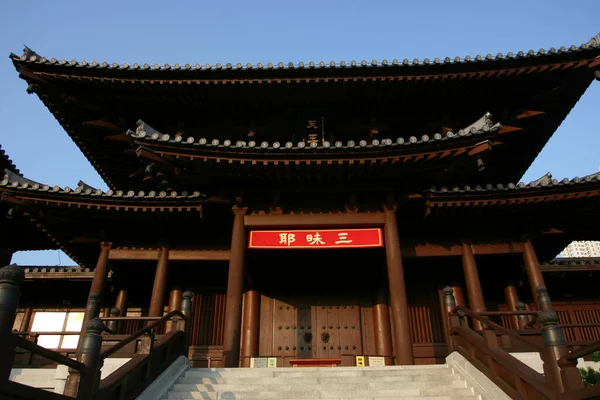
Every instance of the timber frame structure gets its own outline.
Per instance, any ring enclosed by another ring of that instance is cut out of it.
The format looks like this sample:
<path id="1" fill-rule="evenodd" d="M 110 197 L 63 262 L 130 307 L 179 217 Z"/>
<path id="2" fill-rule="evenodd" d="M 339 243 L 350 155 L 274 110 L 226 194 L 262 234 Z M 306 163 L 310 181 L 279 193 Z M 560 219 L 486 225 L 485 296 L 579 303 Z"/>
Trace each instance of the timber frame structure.
<path id="1" fill-rule="evenodd" d="M 108 192 L 80 182 L 71 189 L 40 183 L 22 176 L 2 151 L 0 160 L 4 175 L 0 185 L 2 263 L 8 264 L 13 251 L 60 248 L 79 264 L 74 270 L 27 270 L 18 325 L 27 331 L 34 310 L 61 308 L 67 298 L 71 309 L 85 309 L 90 279 L 93 293 L 102 293 L 102 308 L 116 307 L 122 315 L 158 317 L 178 309 L 184 290 L 194 291 L 189 356 L 195 366 L 250 366 L 253 357 L 275 357 L 279 366 L 289 366 L 292 359 L 341 359 L 341 365 L 353 365 L 355 355 L 383 356 L 386 364 L 437 363 L 448 355 L 449 347 L 442 287 L 451 286 L 458 306 L 469 306 L 474 312 L 515 311 L 520 301 L 533 311 L 538 308 L 536 288 L 547 285 L 563 323 L 600 323 L 597 261 L 579 269 L 551 259 L 572 240 L 600 240 L 600 173 L 557 181 L 550 173 L 529 184 L 517 182 L 588 87 L 600 77 L 600 38 L 599 34 L 581 46 L 451 59 L 323 63 L 148 65 L 58 60 L 41 56 L 29 48 L 10 57 L 28 92 L 37 95 L 105 181 Z M 266 231 L 285 238 L 305 232 L 309 247 L 319 247 L 320 232 L 330 230 L 346 241 L 350 230 L 378 229 L 383 239 L 381 246 L 362 248 L 297 249 L 270 242 L 264 249 L 252 249 L 249 232 Z M 567 336 L 582 343 L 600 339 L 600 328 L 568 328 Z M 515 316 L 497 321 L 510 330 L 520 328 Z M 133 333 L 138 326 L 121 324 L 121 333 Z"/>

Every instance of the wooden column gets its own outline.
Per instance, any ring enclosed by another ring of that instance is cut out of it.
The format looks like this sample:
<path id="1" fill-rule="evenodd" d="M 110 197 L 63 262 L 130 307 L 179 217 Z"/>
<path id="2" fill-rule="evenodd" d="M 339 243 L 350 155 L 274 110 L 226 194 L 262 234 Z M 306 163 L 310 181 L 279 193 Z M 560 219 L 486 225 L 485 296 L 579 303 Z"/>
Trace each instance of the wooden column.
<path id="1" fill-rule="evenodd" d="M 512 282 L 506 284 L 504 291 L 505 299 L 508 306 L 509 311 L 517 311 L 517 305 L 519 301 L 517 289 L 514 283 Z M 518 318 L 515 314 L 514 316 L 510 316 L 510 324 L 512 329 L 519 329 L 519 322 Z"/>
<path id="2" fill-rule="evenodd" d="M 170 291 L 169 295 L 168 304 L 168 312 L 170 312 L 181 309 L 182 296 L 183 292 L 180 288 L 175 288 Z M 167 332 L 175 328 L 172 321 L 167 321 L 165 325 L 166 325 L 166 330 Z"/>
<path id="3" fill-rule="evenodd" d="M 261 298 L 260 293 L 254 290 L 249 290 L 244 293 L 244 305 L 242 321 L 242 342 L 241 353 L 242 359 L 241 361 L 242 367 L 250 367 L 250 357 L 257 357 L 259 354 L 259 338 L 260 316 L 260 310 Z"/>
<path id="4" fill-rule="evenodd" d="M 538 295 L 536 289 L 540 286 L 546 286 L 544 280 L 538 260 L 534 249 L 531 241 L 524 242 L 524 250 L 523 257 L 526 271 L 530 285 L 534 302 L 539 310 Z"/>
<path id="5" fill-rule="evenodd" d="M 115 304 L 115 308 L 119 310 L 119 317 L 126 317 L 127 311 L 128 290 L 124 288 L 121 288 L 118 293 Z M 124 321 L 118 321 L 117 327 L 117 332 L 119 333 L 123 332 L 124 326 Z"/>
<path id="6" fill-rule="evenodd" d="M 471 310 L 477 312 L 485 312 L 486 310 L 480 281 L 477 268 L 471 246 L 468 244 L 463 243 L 463 252 L 462 259 L 469 302 Z M 474 321 L 473 325 L 475 329 L 482 329 L 482 324 L 478 321 Z"/>
<path id="7" fill-rule="evenodd" d="M 24 314 L 20 327 L 19 331 L 24 332 L 29 331 L 29 327 L 32 315 L 33 309 L 31 308 L 26 308 L 24 312 Z"/>
<path id="8" fill-rule="evenodd" d="M 235 215 L 233 224 L 228 277 L 224 330 L 223 349 L 224 367 L 238 367 L 240 351 L 242 302 L 244 275 L 244 268 L 246 241 L 246 232 L 244 224 L 244 216 L 246 209 L 242 208 L 234 207 L 233 211 Z"/>
<path id="9" fill-rule="evenodd" d="M 394 325 L 394 347 L 395 363 L 398 365 L 410 365 L 414 364 L 414 360 L 411 335 L 405 281 L 396 219 L 395 212 L 391 210 L 386 210 L 385 217 L 384 233 L 388 276 L 390 295 L 391 317 Z"/>
<path id="10" fill-rule="evenodd" d="M 466 306 L 466 302 L 464 294 L 464 290 L 462 286 L 458 284 L 454 284 L 451 286 L 453 290 L 453 295 L 455 299 L 456 306 Z"/>
<path id="11" fill-rule="evenodd" d="M 101 248 L 91 285 L 90 293 L 98 293 L 101 295 L 101 299 L 105 288 L 108 274 L 109 270 L 109 251 L 113 244 L 109 242 L 102 242 L 99 247 Z M 97 315 L 93 316 L 96 317 Z M 89 301 L 89 295 L 88 298 Z"/>
<path id="12" fill-rule="evenodd" d="M 164 300 L 167 282 L 169 250 L 166 246 L 161 246 L 160 250 L 159 250 L 157 266 L 155 276 L 148 316 L 153 317 L 162 316 L 164 311 Z"/>
<path id="13" fill-rule="evenodd" d="M 387 290 L 379 289 L 374 298 L 374 302 L 372 310 L 373 316 L 375 351 L 377 356 L 385 356 L 385 365 L 392 365 L 393 363 L 392 355 L 393 353 L 391 333 L 389 308 L 388 303 Z"/>

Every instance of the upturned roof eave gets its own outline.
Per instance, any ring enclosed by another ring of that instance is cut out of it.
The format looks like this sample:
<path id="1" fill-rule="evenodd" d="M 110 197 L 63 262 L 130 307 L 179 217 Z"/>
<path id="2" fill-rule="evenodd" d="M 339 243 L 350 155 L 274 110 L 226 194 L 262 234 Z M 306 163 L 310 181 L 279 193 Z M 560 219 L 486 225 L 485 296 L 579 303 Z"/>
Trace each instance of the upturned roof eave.
<path id="1" fill-rule="evenodd" d="M 22 55 L 18 56 L 11 53 L 10 57 L 17 69 L 26 66 L 31 69 L 45 68 L 69 75 L 80 75 L 82 71 L 100 76 L 123 76 L 154 77 L 178 79 L 189 79 L 193 77 L 218 80 L 248 77 L 260 78 L 309 77 L 341 77 L 359 74 L 372 77 L 393 74 L 432 74 L 470 72 L 481 69 L 490 70 L 526 65 L 538 65 L 577 59 L 593 59 L 600 55 L 600 33 L 587 42 L 579 46 L 575 46 L 525 51 L 503 53 L 461 57 L 425 59 L 383 60 L 362 61 L 318 62 L 259 63 L 255 64 L 248 63 L 202 64 L 148 64 L 87 61 L 46 58 L 26 47 Z"/>

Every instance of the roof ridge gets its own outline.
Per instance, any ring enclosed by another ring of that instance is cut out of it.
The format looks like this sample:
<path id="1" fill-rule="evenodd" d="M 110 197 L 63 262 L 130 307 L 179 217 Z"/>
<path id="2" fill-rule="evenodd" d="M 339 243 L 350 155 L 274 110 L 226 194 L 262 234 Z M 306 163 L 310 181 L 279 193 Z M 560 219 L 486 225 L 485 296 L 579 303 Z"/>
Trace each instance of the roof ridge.
<path id="1" fill-rule="evenodd" d="M 565 178 L 561 180 L 552 179 L 552 175 L 548 173 L 536 180 L 530 182 L 526 184 L 522 182 L 516 184 L 511 182 L 505 185 L 501 183 L 494 185 L 490 183 L 483 185 L 474 185 L 476 186 L 466 185 L 461 186 L 456 185 L 451 188 L 444 186 L 439 187 L 433 186 L 425 192 L 436 193 L 442 193 L 453 192 L 457 193 L 472 192 L 486 192 L 512 190 L 527 189 L 542 187 L 552 187 L 568 185 L 584 184 L 596 181 L 596 182 L 600 182 L 600 171 L 592 174 L 584 176 L 583 178 L 575 177 L 571 179 Z"/>
<path id="2" fill-rule="evenodd" d="M 407 57 L 401 61 L 394 59 L 390 62 L 386 59 L 380 61 L 376 60 L 369 62 L 365 60 L 347 62 L 343 60 L 339 62 L 332 61 L 328 62 L 323 61 L 317 62 L 311 61 L 307 63 L 301 62 L 260 63 L 255 64 L 249 63 L 244 64 L 240 63 L 218 63 L 214 65 L 207 63 L 203 65 L 199 63 L 194 65 L 187 63 L 182 66 L 178 63 L 172 65 L 168 63 L 161 65 L 157 63 L 151 66 L 148 62 L 141 65 L 137 63 L 132 64 L 126 63 L 89 61 L 85 60 L 79 61 L 53 58 L 49 59 L 40 55 L 25 45 L 22 56 L 11 53 L 9 57 L 16 61 L 52 65 L 56 64 L 75 67 L 100 68 L 131 70 L 216 70 L 226 69 L 230 70 L 269 69 L 281 69 L 346 68 L 380 67 L 430 65 L 474 63 L 495 60 L 502 60 L 567 53 L 595 49 L 600 47 L 600 33 L 579 46 L 572 45 L 568 47 L 562 46 L 558 49 L 552 47 L 548 49 L 540 48 L 537 52 L 531 49 L 526 52 L 522 51 L 515 52 L 499 53 L 495 56 L 490 53 L 484 56 L 480 54 L 473 57 L 468 55 L 463 58 L 457 56 L 453 58 L 449 57 L 441 59 L 437 57 L 433 59 L 425 58 L 421 60 L 415 58 L 411 61 Z"/>
<path id="3" fill-rule="evenodd" d="M 444 134 L 436 133 L 431 137 L 426 134 L 420 137 L 410 136 L 407 141 L 402 137 L 398 137 L 395 141 L 390 138 L 376 139 L 358 141 L 348 140 L 345 145 L 340 139 L 332 143 L 328 141 L 307 143 L 300 140 L 295 146 L 290 140 L 283 144 L 278 141 L 273 142 L 263 141 L 259 145 L 255 140 L 245 141 L 239 140 L 234 143 L 231 139 L 220 140 L 215 138 L 210 141 L 204 137 L 198 138 L 190 135 L 184 140 L 183 135 L 176 134 L 173 138 L 168 134 L 161 133 L 142 120 L 138 120 L 135 131 L 129 130 L 125 134 L 135 139 L 142 139 L 148 141 L 159 141 L 171 143 L 179 143 L 184 145 L 226 148 L 230 147 L 235 148 L 266 150 L 293 150 L 326 149 L 371 148 L 390 146 L 421 144 L 428 142 L 440 141 L 498 131 L 503 127 L 500 123 L 493 123 L 491 113 L 487 112 L 480 118 L 468 126 L 455 132 L 449 131 Z"/>
<path id="4" fill-rule="evenodd" d="M 115 190 L 117 191 L 109 190 L 105 192 L 100 189 L 96 189 L 86 184 L 80 180 L 76 189 L 72 189 L 68 186 L 62 188 L 56 185 L 51 187 L 50 185 L 42 184 L 28 179 L 16 174 L 9 170 L 5 170 L 3 179 L 0 182 L 0 187 L 4 187 L 22 190 L 28 190 L 42 192 L 98 197 L 148 199 L 166 200 L 167 199 L 204 199 L 206 196 L 199 191 L 195 191 L 191 193 L 187 191 L 149 191 L 151 192 L 128 190 L 130 191 Z"/>

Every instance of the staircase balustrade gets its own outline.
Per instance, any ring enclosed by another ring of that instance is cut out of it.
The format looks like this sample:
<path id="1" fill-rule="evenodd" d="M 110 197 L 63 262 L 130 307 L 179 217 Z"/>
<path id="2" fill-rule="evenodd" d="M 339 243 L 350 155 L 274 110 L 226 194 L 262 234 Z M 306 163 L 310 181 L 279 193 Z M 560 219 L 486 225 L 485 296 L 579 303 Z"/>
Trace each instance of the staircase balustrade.
<path id="1" fill-rule="evenodd" d="M 92 292 L 86 310 L 86 322 L 77 354 L 76 360 L 41 346 L 35 342 L 41 333 L 29 332 L 11 332 L 20 298 L 19 286 L 24 279 L 24 271 L 15 265 L 0 268 L 0 399 L 64 400 L 73 399 L 84 400 L 133 399 L 140 393 L 179 356 L 187 356 L 191 326 L 190 320 L 193 293 L 184 292 L 180 310 L 172 311 L 162 317 L 118 317 L 118 313 L 112 312 L 110 317 L 99 318 L 98 295 Z M 63 395 L 28 386 L 9 380 L 16 348 L 23 349 L 48 359 L 60 365 L 69 366 L 69 376 Z M 138 354 L 106 378 L 100 380 L 100 371 L 105 359 L 139 338 L 141 342 Z M 151 323 L 131 335 L 110 335 L 102 336 L 103 332 L 113 333 L 117 330 L 115 322 L 122 320 L 139 320 Z M 164 335 L 156 336 L 155 332 L 161 329 L 167 321 L 172 321 L 171 330 Z M 117 343 L 102 352 L 103 339 L 121 339 Z M 46 332 L 45 334 L 67 334 L 72 332 Z M 105 326 L 103 321 L 109 321 L 109 328 Z"/>

